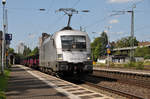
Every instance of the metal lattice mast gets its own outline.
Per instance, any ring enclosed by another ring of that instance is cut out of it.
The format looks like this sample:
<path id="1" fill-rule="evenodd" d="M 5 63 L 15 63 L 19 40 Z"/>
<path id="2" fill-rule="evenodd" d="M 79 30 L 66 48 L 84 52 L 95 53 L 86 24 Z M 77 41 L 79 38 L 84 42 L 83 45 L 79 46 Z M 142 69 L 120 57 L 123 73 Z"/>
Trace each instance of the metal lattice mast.
<path id="1" fill-rule="evenodd" d="M 136 8 L 136 7 L 135 3 L 132 8 L 133 9 L 129 11 L 114 11 L 118 13 L 114 14 L 111 15 L 111 16 L 125 14 L 127 12 L 127 13 L 131 13 L 131 34 L 130 47 L 131 47 L 130 50 L 130 61 L 134 61 L 134 8 Z"/>

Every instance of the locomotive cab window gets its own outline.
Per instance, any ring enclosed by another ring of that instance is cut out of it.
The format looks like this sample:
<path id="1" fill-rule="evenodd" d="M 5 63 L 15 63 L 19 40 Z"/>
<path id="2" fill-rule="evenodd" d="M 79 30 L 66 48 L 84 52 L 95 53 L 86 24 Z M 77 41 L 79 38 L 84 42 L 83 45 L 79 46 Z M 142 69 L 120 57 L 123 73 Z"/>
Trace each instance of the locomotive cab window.
<path id="1" fill-rule="evenodd" d="M 82 49 L 86 49 L 86 37 L 84 36 L 61 36 L 62 49 L 68 49 L 66 50 L 76 49 L 80 49 L 78 50 Z"/>

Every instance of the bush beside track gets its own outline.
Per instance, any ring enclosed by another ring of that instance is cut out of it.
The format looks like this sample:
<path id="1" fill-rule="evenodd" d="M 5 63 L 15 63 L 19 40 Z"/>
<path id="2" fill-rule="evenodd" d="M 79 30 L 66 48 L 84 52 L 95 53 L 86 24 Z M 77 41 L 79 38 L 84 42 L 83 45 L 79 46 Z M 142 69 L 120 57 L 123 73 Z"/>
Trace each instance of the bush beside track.
<path id="1" fill-rule="evenodd" d="M 3 76 L 1 73 L 0 76 L 0 99 L 6 99 L 5 93 L 7 89 L 8 81 L 9 76 L 10 72 L 11 71 L 7 69 L 5 70 Z"/>

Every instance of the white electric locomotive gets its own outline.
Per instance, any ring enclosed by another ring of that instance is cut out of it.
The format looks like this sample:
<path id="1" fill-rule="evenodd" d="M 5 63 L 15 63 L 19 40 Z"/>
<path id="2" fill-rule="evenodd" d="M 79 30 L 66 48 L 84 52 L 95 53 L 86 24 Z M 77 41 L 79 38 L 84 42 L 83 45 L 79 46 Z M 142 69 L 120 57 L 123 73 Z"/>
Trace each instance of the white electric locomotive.
<path id="1" fill-rule="evenodd" d="M 70 75 L 74 75 L 87 74 L 92 73 L 93 69 L 91 57 L 91 55 L 90 40 L 88 34 L 85 32 L 80 31 L 76 30 L 72 30 L 69 26 L 69 30 L 68 27 L 65 29 L 63 29 L 57 32 L 52 35 L 43 34 L 42 41 L 40 48 L 40 55 L 39 64 L 42 70 L 44 71 L 56 73 L 56 74 L 66 76 Z"/>

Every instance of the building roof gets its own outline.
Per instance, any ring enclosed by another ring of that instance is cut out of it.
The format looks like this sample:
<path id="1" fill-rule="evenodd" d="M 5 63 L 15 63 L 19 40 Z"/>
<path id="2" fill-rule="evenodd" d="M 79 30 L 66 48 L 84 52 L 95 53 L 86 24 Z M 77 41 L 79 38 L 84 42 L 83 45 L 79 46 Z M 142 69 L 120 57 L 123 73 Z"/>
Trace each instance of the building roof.
<path id="1" fill-rule="evenodd" d="M 140 42 L 139 41 L 138 46 L 143 46 L 150 45 L 150 42 L 146 41 L 147 42 Z"/>

